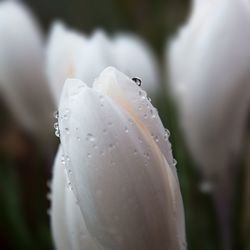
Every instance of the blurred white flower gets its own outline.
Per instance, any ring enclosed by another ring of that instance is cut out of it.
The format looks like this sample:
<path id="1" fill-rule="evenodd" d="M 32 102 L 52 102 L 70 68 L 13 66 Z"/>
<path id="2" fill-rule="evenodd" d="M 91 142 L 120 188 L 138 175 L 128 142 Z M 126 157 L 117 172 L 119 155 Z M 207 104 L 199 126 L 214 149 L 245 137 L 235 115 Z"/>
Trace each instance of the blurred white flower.
<path id="1" fill-rule="evenodd" d="M 135 82 L 114 68 L 110 67 L 103 71 L 91 88 L 78 79 L 70 79 L 66 81 L 60 101 L 58 118 L 60 133 L 61 145 L 55 162 L 52 189 L 52 228 L 57 249 L 84 249 L 93 250 L 97 249 L 120 250 L 163 250 L 167 249 L 172 250 L 186 249 L 185 240 L 183 205 L 176 170 L 168 137 L 168 132 L 163 126 L 156 110 L 147 98 L 146 92 L 141 89 Z"/>
<path id="2" fill-rule="evenodd" d="M 179 107 L 181 122 L 190 150 L 206 177 L 211 178 L 217 177 L 220 178 L 228 172 L 230 167 L 236 163 L 241 149 L 243 136 L 247 125 L 247 118 L 249 113 L 250 89 L 249 81 L 250 77 L 250 49 L 249 45 L 250 35 L 250 21 L 249 2 L 243 0 L 237 1 L 232 0 L 212 1 L 201 1 L 197 0 L 193 2 L 193 10 L 188 22 L 181 30 L 177 36 L 170 45 L 168 58 L 171 88 Z"/>
<path id="3" fill-rule="evenodd" d="M 44 135 L 48 133 L 49 129 L 50 116 L 51 109 L 53 110 L 45 75 L 44 54 L 44 46 L 39 28 L 32 15 L 28 9 L 20 3 L 15 1 L 5 1 L 0 3 L 0 86 L 1 96 L 8 105 L 18 122 L 27 130 L 37 135 Z"/>
<path id="4" fill-rule="evenodd" d="M 73 77 L 78 78 L 90 84 L 102 70 L 108 66 L 113 66 L 124 72 L 131 77 L 134 76 L 145 79 L 143 87 L 145 89 L 153 96 L 154 96 L 159 88 L 159 75 L 156 60 L 152 52 L 146 44 L 139 38 L 134 35 L 128 34 L 117 34 L 114 38 L 109 38 L 103 31 L 99 30 L 95 31 L 93 35 L 87 36 L 75 32 L 64 27 L 62 23 L 56 22 L 51 29 L 48 41 L 47 50 L 47 71 L 52 92 L 56 103 L 58 103 L 64 82 L 68 77 Z"/>

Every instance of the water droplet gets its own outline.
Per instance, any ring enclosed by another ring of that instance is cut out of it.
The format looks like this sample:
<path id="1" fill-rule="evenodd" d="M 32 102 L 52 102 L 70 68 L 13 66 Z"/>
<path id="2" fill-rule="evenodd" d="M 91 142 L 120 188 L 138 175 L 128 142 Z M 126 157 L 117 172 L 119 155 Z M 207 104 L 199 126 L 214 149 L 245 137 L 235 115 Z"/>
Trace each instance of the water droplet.
<path id="1" fill-rule="evenodd" d="M 144 117 L 144 119 L 147 119 L 148 116 L 145 112 Z"/>
<path id="2" fill-rule="evenodd" d="M 157 143 L 159 142 L 159 138 L 160 137 L 156 136 L 154 138 Z"/>
<path id="3" fill-rule="evenodd" d="M 147 97 L 148 101 L 151 102 L 151 98 L 149 97 Z"/>
<path id="4" fill-rule="evenodd" d="M 100 155 L 104 156 L 104 151 L 100 151 Z"/>
<path id="5" fill-rule="evenodd" d="M 92 135 L 94 134 L 88 133 L 86 137 L 86 140 L 92 142 L 96 141 L 95 140 L 95 137 Z"/>
<path id="6" fill-rule="evenodd" d="M 81 141 L 81 139 L 78 135 L 77 140 L 80 141 Z"/>
<path id="7" fill-rule="evenodd" d="M 142 143 L 143 142 L 141 138 L 142 137 L 138 137 L 139 143 Z"/>
<path id="8" fill-rule="evenodd" d="M 57 121 L 55 124 L 54 122 L 55 135 L 58 137 L 60 137 L 60 134 L 59 125 Z"/>
<path id="9" fill-rule="evenodd" d="M 68 136 L 69 134 L 69 128 L 67 127 L 65 127 L 65 131 Z"/>
<path id="10" fill-rule="evenodd" d="M 57 109 L 53 114 L 54 118 L 58 119 L 59 117 L 59 111 Z"/>
<path id="11" fill-rule="evenodd" d="M 150 110 L 151 118 L 155 118 L 156 117 L 154 112 L 151 108 Z"/>
<path id="12" fill-rule="evenodd" d="M 133 123 L 132 119 L 128 118 L 129 123 L 132 125 L 133 125 Z"/>
<path id="13" fill-rule="evenodd" d="M 138 151 L 135 149 L 133 153 L 135 155 L 137 155 Z"/>
<path id="14" fill-rule="evenodd" d="M 132 80 L 139 86 L 141 86 L 142 80 L 141 79 L 137 77 L 133 77 Z"/>
<path id="15" fill-rule="evenodd" d="M 62 114 L 61 117 L 62 120 L 67 120 L 68 118 L 69 113 L 69 109 L 65 109 Z"/>
<path id="16" fill-rule="evenodd" d="M 170 131 L 167 129 L 165 129 L 165 133 L 169 138 L 170 134 Z"/>
<path id="17" fill-rule="evenodd" d="M 64 155 L 62 155 L 61 160 L 61 164 L 63 165 L 67 164 L 66 163 Z"/>
<path id="18" fill-rule="evenodd" d="M 60 131 L 58 130 L 55 131 L 55 136 L 59 138 L 60 136 Z"/>
<path id="19" fill-rule="evenodd" d="M 88 158 L 91 158 L 92 156 L 89 152 L 87 155 Z"/>
<path id="20" fill-rule="evenodd" d="M 108 126 L 112 126 L 114 124 L 112 122 L 108 122 Z"/>
<path id="21" fill-rule="evenodd" d="M 142 108 L 139 104 L 138 109 L 138 110 L 142 110 Z"/>
<path id="22" fill-rule="evenodd" d="M 176 166 L 177 164 L 177 160 L 175 159 L 173 159 L 173 165 Z"/>
<path id="23" fill-rule="evenodd" d="M 148 152 L 147 153 L 146 151 L 145 156 L 149 161 L 150 157 L 150 156 Z"/>
<path id="24" fill-rule="evenodd" d="M 127 127 L 124 128 L 124 129 L 127 134 L 129 131 Z"/>
<path id="25" fill-rule="evenodd" d="M 107 129 L 105 127 L 103 130 L 104 135 L 105 134 L 107 133 Z"/>

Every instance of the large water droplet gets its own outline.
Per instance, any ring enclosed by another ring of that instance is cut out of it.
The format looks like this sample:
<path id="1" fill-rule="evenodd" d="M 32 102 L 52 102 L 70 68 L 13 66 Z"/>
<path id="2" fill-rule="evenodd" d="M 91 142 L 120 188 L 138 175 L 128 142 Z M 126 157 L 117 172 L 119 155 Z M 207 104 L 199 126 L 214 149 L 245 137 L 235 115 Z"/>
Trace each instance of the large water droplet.
<path id="1" fill-rule="evenodd" d="M 132 80 L 139 86 L 141 86 L 142 80 L 141 79 L 137 77 L 133 77 Z"/>

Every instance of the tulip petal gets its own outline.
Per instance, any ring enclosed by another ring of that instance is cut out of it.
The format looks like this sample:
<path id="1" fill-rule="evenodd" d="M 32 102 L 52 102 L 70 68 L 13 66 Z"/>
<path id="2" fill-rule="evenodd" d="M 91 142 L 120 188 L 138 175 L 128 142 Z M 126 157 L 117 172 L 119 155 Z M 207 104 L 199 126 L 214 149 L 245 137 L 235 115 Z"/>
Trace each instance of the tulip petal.
<path id="1" fill-rule="evenodd" d="M 51 194 L 52 194 L 51 201 L 52 199 L 51 216 L 51 224 L 53 237 L 55 241 L 56 244 L 56 248 L 62 250 L 66 250 L 71 249 L 70 237 L 69 234 L 68 229 L 65 218 L 65 195 L 67 187 L 66 184 L 67 184 L 65 178 L 62 166 L 61 165 L 62 150 L 59 148 L 55 161 L 54 168 Z"/>
<path id="2" fill-rule="evenodd" d="M 47 73 L 51 87 L 52 93 L 57 104 L 59 101 L 61 92 L 63 87 L 62 83 L 68 78 L 78 77 L 79 73 L 80 67 L 79 61 L 81 60 L 79 52 L 86 44 L 86 38 L 82 35 L 73 31 L 66 30 L 62 23 L 58 22 L 55 22 L 52 27 L 49 36 L 47 48 Z"/>
<path id="3" fill-rule="evenodd" d="M 136 119 L 119 104 L 112 96 L 106 95 L 98 89 L 92 89 L 77 80 L 68 80 L 65 84 L 59 108 L 59 124 L 63 151 L 69 158 L 67 165 L 68 175 L 72 185 L 72 189 L 76 196 L 90 235 L 106 249 L 113 250 L 134 250 L 143 249 L 147 250 L 180 249 L 185 249 L 185 242 L 184 219 L 182 201 L 178 183 L 174 169 L 170 166 L 156 142 L 149 135 L 148 128 L 142 128 L 136 117 Z M 133 82 L 128 80 L 120 84 L 129 85 L 128 90 Z M 125 80 L 117 71 L 118 81 Z M 66 110 L 70 112 L 66 120 L 63 115 Z M 103 74 L 103 84 L 108 79 Z M 102 76 L 97 80 L 101 84 Z M 114 77 L 111 72 L 110 81 Z"/>
<path id="4" fill-rule="evenodd" d="M 52 185 L 52 196 L 51 219 L 51 225 L 52 229 L 53 237 L 55 241 L 56 249 L 61 250 L 69 250 L 67 249 L 76 250 L 101 250 L 101 248 L 90 236 L 85 224 L 84 218 L 82 216 L 79 205 L 77 204 L 76 199 L 74 194 L 70 188 L 68 179 L 65 172 L 65 163 L 67 159 L 64 156 L 61 147 L 60 147 L 57 154 L 54 166 L 53 180 Z"/>
<path id="5" fill-rule="evenodd" d="M 156 60 L 153 53 L 149 47 L 140 38 L 133 35 L 126 35 L 122 34 L 116 36 L 114 40 L 114 54 L 116 63 L 114 66 L 121 71 L 126 73 L 129 77 L 136 77 L 143 78 L 143 83 L 142 87 L 149 93 L 150 93 L 151 97 L 155 97 L 159 88 L 160 79 L 159 78 L 158 66 Z"/>
<path id="6" fill-rule="evenodd" d="M 97 90 L 110 97 L 129 114 L 138 125 L 143 130 L 147 131 L 148 135 L 152 137 L 159 146 L 159 149 L 161 149 L 168 163 L 173 169 L 175 172 L 175 163 L 172 154 L 171 145 L 168 140 L 169 136 L 169 131 L 165 129 L 159 117 L 158 112 L 153 106 L 145 91 L 140 88 L 136 83 L 123 74 L 112 67 L 108 67 L 108 68 L 104 70 L 100 76 L 95 82 L 93 87 Z"/>
<path id="7" fill-rule="evenodd" d="M 15 1 L 4 1 L 0 3 L 0 86 L 2 97 L 7 104 L 17 120 L 23 128 L 37 136 L 43 137 L 48 135 L 51 119 L 49 119 L 53 109 L 48 88 L 45 77 L 44 68 L 43 40 L 40 29 L 30 11 L 22 3 Z"/>

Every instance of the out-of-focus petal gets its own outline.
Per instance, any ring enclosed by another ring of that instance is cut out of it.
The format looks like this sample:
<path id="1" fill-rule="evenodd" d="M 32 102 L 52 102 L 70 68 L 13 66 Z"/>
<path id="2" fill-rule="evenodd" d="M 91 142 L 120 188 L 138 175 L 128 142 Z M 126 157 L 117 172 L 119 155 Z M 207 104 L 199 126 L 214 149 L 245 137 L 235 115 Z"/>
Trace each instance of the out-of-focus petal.
<path id="1" fill-rule="evenodd" d="M 211 177 L 217 176 L 223 174 L 227 167 L 231 166 L 239 154 L 246 125 L 248 115 L 250 96 L 250 89 L 248 84 L 250 63 L 250 52 L 248 42 L 250 38 L 250 33 L 249 26 L 250 22 L 249 9 L 246 8 L 244 1 L 221 1 L 211 1 L 207 9 L 200 7 L 200 11 L 204 14 L 202 19 L 190 18 L 197 21 L 188 24 L 185 28 L 185 35 L 180 35 L 172 45 L 169 58 L 172 89 L 176 97 L 176 100 L 179 105 L 181 120 L 187 141 L 193 155 L 203 170 L 206 176 Z M 192 14 L 200 15 L 198 10 Z"/>
<path id="2" fill-rule="evenodd" d="M 79 63 L 80 59 L 79 51 L 86 45 L 87 39 L 82 35 L 76 32 L 66 29 L 63 24 L 59 22 L 55 22 L 52 27 L 49 36 L 47 48 L 47 73 L 53 96 L 57 104 L 59 102 L 60 96 L 65 79 L 79 76 L 79 71 L 82 65 Z"/>
<path id="3" fill-rule="evenodd" d="M 42 37 L 38 26 L 30 12 L 27 8 L 17 1 L 5 1 L 0 4 L 0 86 L 1 96 L 6 102 L 17 119 L 25 129 L 39 135 L 44 135 L 48 133 L 51 120 L 52 106 L 49 92 L 45 76 L 44 67 L 44 54 Z"/>
<path id="4" fill-rule="evenodd" d="M 68 30 L 60 24 L 56 23 L 52 28 L 50 38 L 48 43 L 47 56 L 48 63 L 47 68 L 49 79 L 55 98 L 55 102 L 58 103 L 64 81 L 68 78 L 78 78 L 90 85 L 94 81 L 95 77 L 101 73 L 107 66 L 114 66 L 132 77 L 136 76 L 145 79 L 144 82 L 143 88 L 149 92 L 152 97 L 154 97 L 159 89 L 159 77 L 156 60 L 153 55 L 152 51 L 145 44 L 142 40 L 134 36 L 125 34 L 121 34 L 113 38 L 109 37 L 101 30 L 97 30 L 90 36 L 86 38 L 78 33 Z"/>
<path id="5" fill-rule="evenodd" d="M 143 79 L 143 88 L 149 93 L 151 97 L 155 97 L 160 86 L 159 71 L 159 66 L 157 63 L 153 53 L 150 48 L 146 45 L 144 41 L 134 35 L 124 34 L 120 34 L 115 37 L 114 42 L 114 54 L 116 59 L 116 63 L 114 66 L 123 72 L 124 72 L 130 77 L 138 77 Z"/>

